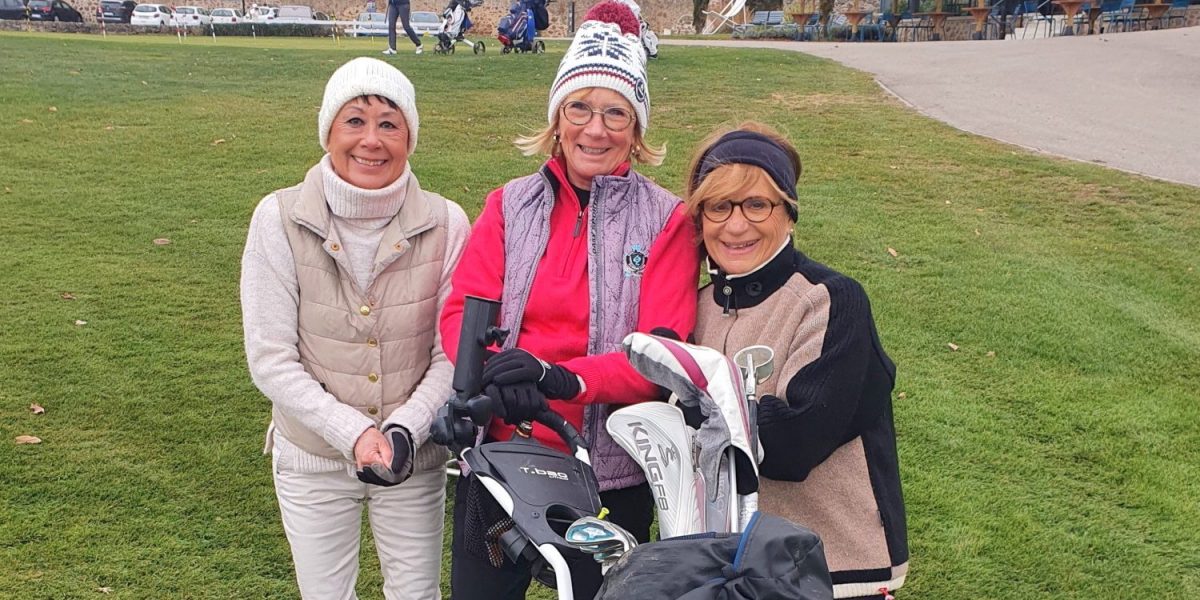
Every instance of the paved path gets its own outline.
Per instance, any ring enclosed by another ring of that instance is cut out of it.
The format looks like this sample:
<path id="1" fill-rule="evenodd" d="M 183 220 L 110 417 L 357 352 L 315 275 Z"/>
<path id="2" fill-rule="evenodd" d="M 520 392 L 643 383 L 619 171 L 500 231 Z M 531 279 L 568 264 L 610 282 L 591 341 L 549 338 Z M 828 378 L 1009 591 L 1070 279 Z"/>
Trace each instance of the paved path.
<path id="1" fill-rule="evenodd" d="M 880 84 L 919 111 L 960 129 L 1039 151 L 1200 187 L 1200 28 L 1179 28 L 1170 30 L 1028 40 L 903 43 L 828 43 L 749 41 L 661 40 L 664 45 L 686 44 L 787 49 L 832 59 L 849 67 L 872 73 Z"/>

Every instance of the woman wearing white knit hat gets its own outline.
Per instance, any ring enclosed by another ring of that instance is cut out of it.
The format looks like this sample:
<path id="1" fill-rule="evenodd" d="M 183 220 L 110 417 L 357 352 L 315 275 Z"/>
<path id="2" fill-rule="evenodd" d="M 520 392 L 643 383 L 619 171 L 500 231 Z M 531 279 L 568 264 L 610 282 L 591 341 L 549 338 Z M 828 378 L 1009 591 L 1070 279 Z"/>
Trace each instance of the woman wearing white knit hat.
<path id="1" fill-rule="evenodd" d="M 486 361 L 483 373 L 485 390 L 496 402 L 487 434 L 491 439 L 510 439 L 515 426 L 548 406 L 572 423 L 588 442 L 602 500 L 611 520 L 647 542 L 653 514 L 653 497 L 640 468 L 608 435 L 603 424 L 612 406 L 658 399 L 658 389 L 632 369 L 619 346 L 627 333 L 665 328 L 685 338 L 694 326 L 698 262 L 694 223 L 684 214 L 680 199 L 631 169 L 632 162 L 660 164 L 666 150 L 648 145 L 649 103 L 644 53 L 637 37 L 638 20 L 625 5 L 610 1 L 592 7 L 561 62 L 549 94 L 548 125 L 540 133 L 516 142 L 528 154 L 548 154 L 549 159 L 536 174 L 516 179 L 489 194 L 453 281 L 453 290 L 442 316 L 441 330 L 447 355 L 456 356 L 465 295 L 501 299 L 501 326 L 511 331 L 500 352 Z M 451 583 L 453 600 L 522 599 L 531 579 L 530 562 L 505 558 L 498 544 L 504 513 L 475 477 L 463 477 L 456 485 Z M 571 565 L 576 598 L 592 598 L 601 581 L 598 564 L 589 557 Z M 535 424 L 532 435 L 547 446 L 566 449 L 557 435 Z"/>
<path id="2" fill-rule="evenodd" d="M 427 441 L 433 415 L 451 392 L 452 367 L 443 352 L 434 323 L 450 291 L 450 277 L 469 235 L 469 222 L 459 205 L 421 188 L 407 161 L 416 146 L 419 122 L 411 83 L 398 69 L 375 59 L 357 58 L 340 67 L 328 81 L 318 119 L 318 136 L 325 155 L 299 185 L 274 192 L 262 200 L 253 214 L 242 262 L 241 291 L 246 352 L 253 381 L 272 403 L 272 422 L 267 436 L 277 497 L 302 596 L 307 599 L 354 598 L 363 510 L 366 506 L 383 572 L 385 598 L 423 600 L 438 597 L 443 524 L 446 449 Z"/>

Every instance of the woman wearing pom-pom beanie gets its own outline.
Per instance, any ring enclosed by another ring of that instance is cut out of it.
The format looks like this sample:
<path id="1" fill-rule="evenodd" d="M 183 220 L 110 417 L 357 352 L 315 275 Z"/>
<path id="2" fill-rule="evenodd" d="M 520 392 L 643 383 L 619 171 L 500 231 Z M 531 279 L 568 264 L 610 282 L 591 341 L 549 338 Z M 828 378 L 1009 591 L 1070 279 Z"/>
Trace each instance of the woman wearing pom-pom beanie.
<path id="1" fill-rule="evenodd" d="M 660 164 L 666 150 L 646 144 L 649 114 L 644 52 L 637 36 L 639 23 L 627 6 L 609 0 L 591 8 L 563 59 L 549 93 L 548 126 L 536 135 L 516 141 L 525 154 L 547 154 L 550 158 L 537 173 L 514 180 L 489 194 L 453 281 L 453 291 L 442 316 L 441 329 L 447 356 L 456 357 L 465 295 L 501 298 L 501 326 L 512 331 L 500 352 L 486 362 L 483 377 L 488 394 L 499 401 L 487 437 L 497 440 L 510 439 L 515 425 L 548 406 L 572 423 L 588 441 L 603 503 L 612 521 L 647 542 L 654 504 L 640 467 L 608 436 L 603 424 L 612 407 L 658 398 L 658 389 L 632 369 L 621 350 L 620 342 L 629 332 L 666 328 L 685 338 L 694 326 L 698 262 L 693 221 L 684 214 L 679 198 L 632 170 L 632 162 Z M 452 580 L 453 600 L 522 599 L 531 580 L 529 561 L 510 562 L 497 545 L 504 513 L 474 477 L 463 477 L 456 488 Z M 601 583 L 598 563 L 587 557 L 571 564 L 576 598 L 592 598 Z M 546 445 L 566 450 L 557 435 L 537 425 L 532 435 Z"/>

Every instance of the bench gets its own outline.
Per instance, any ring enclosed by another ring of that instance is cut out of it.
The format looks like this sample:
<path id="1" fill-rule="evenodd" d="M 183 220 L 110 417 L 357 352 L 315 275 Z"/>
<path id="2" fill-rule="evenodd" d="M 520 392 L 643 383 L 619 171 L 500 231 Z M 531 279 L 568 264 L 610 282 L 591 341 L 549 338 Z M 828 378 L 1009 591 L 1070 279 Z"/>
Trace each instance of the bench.
<path id="1" fill-rule="evenodd" d="M 733 26 L 734 31 L 739 32 L 752 28 L 775 28 L 783 25 L 785 20 L 785 13 L 782 11 L 754 11 L 749 22 Z"/>

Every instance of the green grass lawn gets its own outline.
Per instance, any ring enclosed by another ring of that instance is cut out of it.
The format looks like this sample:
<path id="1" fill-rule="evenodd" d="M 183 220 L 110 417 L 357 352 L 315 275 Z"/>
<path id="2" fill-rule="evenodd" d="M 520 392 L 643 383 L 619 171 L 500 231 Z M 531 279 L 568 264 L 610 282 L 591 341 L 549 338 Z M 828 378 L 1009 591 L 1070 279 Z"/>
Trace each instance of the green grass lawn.
<path id="1" fill-rule="evenodd" d="M 868 76 L 799 53 L 666 47 L 650 67 L 653 106 L 649 140 L 669 144 L 667 163 L 643 172 L 676 191 L 695 143 L 716 126 L 752 117 L 774 125 L 794 139 L 804 160 L 797 242 L 807 254 L 858 278 L 870 293 L 884 345 L 899 365 L 896 413 L 913 564 L 903 599 L 1191 598 L 1200 579 L 1200 190 L 1046 157 L 968 135 L 921 116 L 883 94 Z M 379 53 L 380 40 L 309 40 L 86 36 L 0 33 L 0 234 L 7 249 L 0 264 L 0 598 L 265 598 L 297 595 L 262 442 L 270 406 L 249 381 L 242 348 L 237 285 L 240 253 L 252 208 L 267 192 L 296 183 L 321 154 L 314 127 L 324 83 L 336 66 L 353 56 Z M 544 124 L 547 90 L 566 44 L 554 41 L 545 55 L 425 56 L 400 55 L 393 60 L 416 84 L 422 127 L 412 167 L 424 186 L 460 202 L 473 218 L 487 190 L 535 169 L 539 161 L 521 156 L 509 141 Z M 364 551 L 361 597 L 381 598 L 372 551 Z M 14 445 L 18 435 L 40 436 L 40 445 Z"/>

